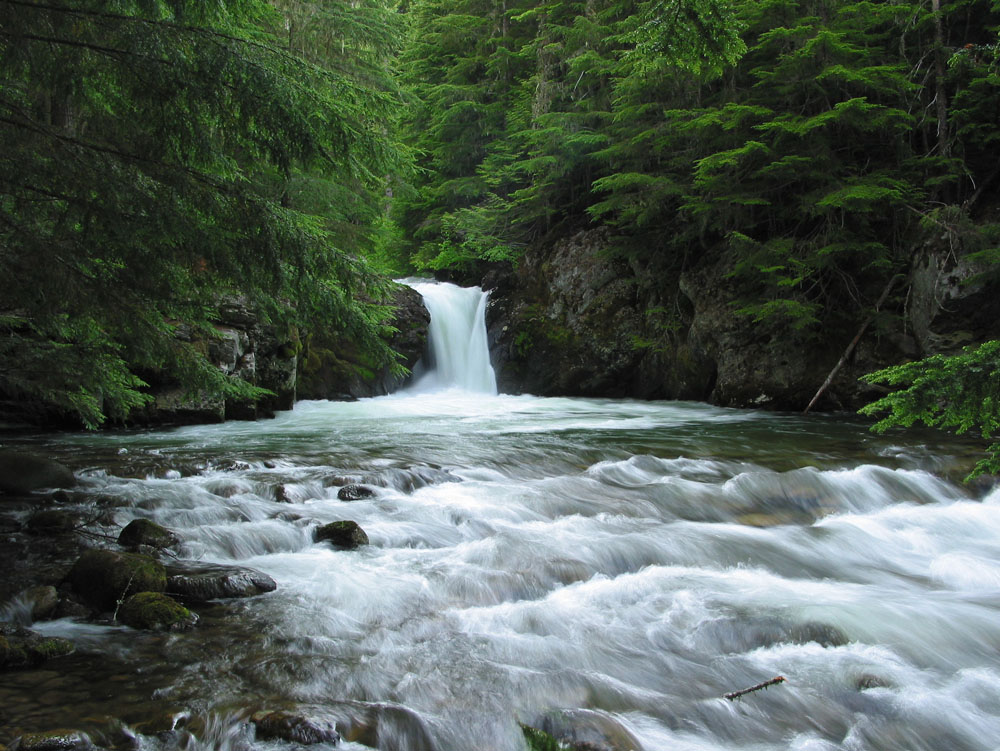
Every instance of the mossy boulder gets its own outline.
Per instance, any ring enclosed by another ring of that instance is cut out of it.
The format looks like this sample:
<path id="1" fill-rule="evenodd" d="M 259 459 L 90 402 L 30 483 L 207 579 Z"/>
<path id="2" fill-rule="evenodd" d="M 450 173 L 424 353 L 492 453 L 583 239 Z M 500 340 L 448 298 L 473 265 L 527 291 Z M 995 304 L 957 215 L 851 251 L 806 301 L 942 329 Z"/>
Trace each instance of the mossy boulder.
<path id="1" fill-rule="evenodd" d="M 346 549 L 353 549 L 369 543 L 369 538 L 362 528 L 354 521 L 344 520 L 330 523 L 319 527 L 315 533 L 315 541 L 328 541 L 335 547 Z"/>
<path id="2" fill-rule="evenodd" d="M 88 604 L 100 611 L 109 611 L 114 609 L 118 603 L 129 595 L 141 592 L 163 592 L 166 586 L 166 572 L 163 565 L 150 556 L 106 550 L 91 549 L 82 554 L 72 568 L 67 578 L 74 592 Z"/>
<path id="3" fill-rule="evenodd" d="M 0 624 L 0 670 L 13 670 L 38 666 L 50 659 L 70 654 L 75 650 L 72 641 L 55 637 L 46 637 L 27 629 L 10 624 Z"/>
<path id="4" fill-rule="evenodd" d="M 124 547 L 133 548 L 144 546 L 160 549 L 175 547 L 180 543 L 179 537 L 171 531 L 147 519 L 139 518 L 131 521 L 121 531 L 118 538 L 118 543 Z"/>
<path id="5" fill-rule="evenodd" d="M 124 601 L 118 612 L 118 621 L 137 629 L 160 631 L 173 630 L 184 630 L 193 626 L 197 621 L 196 615 L 166 595 L 156 592 L 140 592 L 129 597 Z"/>
<path id="6" fill-rule="evenodd" d="M 72 471 L 60 463 L 28 453 L 8 451 L 0 451 L 0 493 L 24 495 L 40 489 L 53 488 L 68 488 L 76 485 L 77 481 Z"/>

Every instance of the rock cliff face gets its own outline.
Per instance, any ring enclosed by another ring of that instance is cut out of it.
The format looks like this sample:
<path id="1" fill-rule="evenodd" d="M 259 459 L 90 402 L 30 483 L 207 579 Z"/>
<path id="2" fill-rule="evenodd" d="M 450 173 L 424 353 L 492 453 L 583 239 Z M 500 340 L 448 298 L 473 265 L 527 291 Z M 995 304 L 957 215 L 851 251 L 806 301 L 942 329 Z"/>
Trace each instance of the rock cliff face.
<path id="1" fill-rule="evenodd" d="M 262 324 L 248 307 L 239 300 L 229 300 L 221 305 L 215 337 L 195 342 L 225 374 L 271 391 L 275 394 L 253 403 L 190 394 L 175 384 L 157 379 L 157 374 L 145 374 L 151 384 L 154 402 L 130 420 L 140 424 L 177 424 L 221 422 L 228 419 L 254 419 L 273 416 L 276 411 L 291 409 L 297 399 L 349 399 L 386 394 L 399 387 L 404 379 L 386 367 L 376 367 L 366 360 L 348 334 L 318 324 L 314 330 L 301 332 L 294 327 L 282 329 Z M 401 364 L 410 369 L 422 355 L 426 341 L 429 315 L 418 293 L 407 287 L 399 287 L 394 300 L 396 311 L 393 324 L 398 331 L 388 344 L 401 355 Z M 194 342 L 191 332 L 180 331 L 178 335 Z"/>
<path id="2" fill-rule="evenodd" d="M 803 410 L 839 360 L 857 329 L 801 338 L 776 325 L 755 322 L 735 312 L 736 292 L 723 265 L 700 264 L 665 286 L 653 283 L 651 275 L 607 254 L 607 233 L 597 228 L 530 252 L 513 273 L 488 273 L 482 285 L 492 292 L 488 320 L 492 357 L 501 391 L 539 394 L 704 400 L 724 406 Z M 949 252 L 928 250 L 916 262 L 911 278 L 908 320 L 869 329 L 814 409 L 856 409 L 881 394 L 859 380 L 862 375 L 892 364 L 1000 336 L 1000 296 L 996 285 L 963 283 L 975 271 Z"/>
<path id="3" fill-rule="evenodd" d="M 298 399 L 350 399 L 370 397 L 391 393 L 401 386 L 405 378 L 395 374 L 386 366 L 378 367 L 366 359 L 349 336 L 341 332 L 317 327 L 306 336 L 298 382 Z M 430 316 L 419 293 L 409 287 L 399 285 L 392 301 L 396 311 L 392 323 L 397 330 L 389 342 L 390 347 L 401 355 L 400 364 L 410 371 L 424 353 Z"/>
<path id="4" fill-rule="evenodd" d="M 713 375 L 711 362 L 681 343 L 669 353 L 653 347 L 647 334 L 658 324 L 647 314 L 648 296 L 642 293 L 630 268 L 622 261 L 609 260 L 602 254 L 607 240 L 604 231 L 580 233 L 553 246 L 550 251 L 529 253 L 514 274 L 489 276 L 482 285 L 492 292 L 487 317 L 492 358 L 501 391 L 556 395 L 697 399 L 708 398 Z"/>
<path id="5" fill-rule="evenodd" d="M 241 402 L 217 396 L 194 394 L 156 373 L 144 373 L 143 377 L 150 385 L 154 401 L 142 410 L 130 416 L 130 422 L 141 424 L 195 424 L 221 422 L 227 419 L 255 419 L 271 416 L 278 410 L 290 409 L 296 397 L 297 361 L 301 345 L 298 332 L 295 328 L 282 329 L 261 323 L 246 303 L 238 297 L 221 302 L 214 336 L 205 338 L 181 326 L 176 336 L 205 352 L 206 357 L 229 377 L 237 378 L 275 393 L 254 403 Z"/>

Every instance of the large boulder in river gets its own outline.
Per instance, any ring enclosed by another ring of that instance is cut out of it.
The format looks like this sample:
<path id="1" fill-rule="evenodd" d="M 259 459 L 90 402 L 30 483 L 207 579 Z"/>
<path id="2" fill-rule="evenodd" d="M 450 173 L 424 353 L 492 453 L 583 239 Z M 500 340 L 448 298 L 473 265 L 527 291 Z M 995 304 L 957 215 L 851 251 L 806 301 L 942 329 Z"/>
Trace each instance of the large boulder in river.
<path id="1" fill-rule="evenodd" d="M 74 649 L 73 643 L 63 638 L 46 637 L 24 628 L 8 623 L 0 623 L 0 670 L 10 670 L 34 667 L 50 659 L 72 653 Z"/>
<path id="2" fill-rule="evenodd" d="M 91 549 L 83 553 L 70 570 L 67 579 L 76 594 L 88 604 L 100 611 L 111 611 L 129 595 L 146 591 L 163 592 L 166 585 L 166 571 L 163 565 L 150 556 L 106 550 Z"/>
<path id="3" fill-rule="evenodd" d="M 166 595 L 154 592 L 140 592 L 129 597 L 124 601 L 118 613 L 118 620 L 127 625 L 137 629 L 159 631 L 172 631 L 185 630 L 193 626 L 199 620 L 196 615 Z"/>
<path id="4" fill-rule="evenodd" d="M 189 601 L 204 602 L 217 599 L 240 598 L 250 597 L 276 590 L 277 585 L 272 578 L 261 572 L 245 567 L 186 562 L 168 567 L 166 590 Z"/>
<path id="5" fill-rule="evenodd" d="M 123 528 L 118 537 L 118 544 L 128 548 L 137 548 L 144 546 L 159 549 L 171 548 L 179 544 L 180 540 L 173 532 L 147 519 L 139 518 L 131 521 Z"/>
<path id="6" fill-rule="evenodd" d="M 8 451 L 0 451 L 0 492 L 17 495 L 24 495 L 40 489 L 55 488 L 68 488 L 76 485 L 77 481 L 72 471 L 58 462 L 28 453 Z"/>
<path id="7" fill-rule="evenodd" d="M 355 521 L 345 520 L 328 523 L 318 528 L 315 533 L 315 541 L 329 541 L 335 548 L 350 549 L 369 544 L 369 538 L 362 528 Z"/>

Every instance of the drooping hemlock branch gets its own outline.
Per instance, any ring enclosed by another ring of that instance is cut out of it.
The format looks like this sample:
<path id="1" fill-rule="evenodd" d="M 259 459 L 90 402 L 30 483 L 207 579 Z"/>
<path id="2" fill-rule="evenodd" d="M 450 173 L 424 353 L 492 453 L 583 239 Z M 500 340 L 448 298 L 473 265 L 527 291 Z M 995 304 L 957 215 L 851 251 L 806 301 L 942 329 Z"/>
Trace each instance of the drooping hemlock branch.
<path id="1" fill-rule="evenodd" d="M 724 694 L 725 699 L 732 701 L 750 693 L 765 689 L 770 686 L 786 682 L 786 678 L 782 676 L 778 676 L 750 687 L 729 693 Z"/>

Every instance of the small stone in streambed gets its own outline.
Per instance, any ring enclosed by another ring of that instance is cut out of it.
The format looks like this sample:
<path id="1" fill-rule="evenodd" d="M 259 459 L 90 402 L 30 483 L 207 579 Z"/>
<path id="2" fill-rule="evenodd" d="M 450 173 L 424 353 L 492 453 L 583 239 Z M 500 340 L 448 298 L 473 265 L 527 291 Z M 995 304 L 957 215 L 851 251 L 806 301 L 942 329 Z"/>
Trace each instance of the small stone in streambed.
<path id="1" fill-rule="evenodd" d="M 883 677 L 871 674 L 864 674 L 855 679 L 855 688 L 860 691 L 878 688 L 895 688 L 893 682 Z"/>
<path id="2" fill-rule="evenodd" d="M 363 545 L 369 544 L 369 538 L 362 528 L 355 521 L 346 520 L 329 523 L 318 528 L 315 533 L 316 542 L 325 541 L 330 542 L 333 546 L 346 549 L 353 549 Z"/>
<path id="3" fill-rule="evenodd" d="M 146 546 L 157 549 L 162 549 L 174 547 L 180 543 L 179 537 L 171 531 L 147 519 L 139 518 L 131 521 L 123 528 L 118 537 L 118 543 L 124 547 L 131 548 L 137 548 L 141 546 Z"/>
<path id="4" fill-rule="evenodd" d="M 73 566 L 67 578 L 72 588 L 86 603 L 100 611 L 112 611 L 119 601 L 128 595 L 140 592 L 162 592 L 166 585 L 166 571 L 163 565 L 150 556 L 106 550 L 92 549 L 83 553 Z"/>
<path id="5" fill-rule="evenodd" d="M 358 484 L 351 484 L 340 488 L 337 495 L 338 499 L 344 501 L 354 501 L 368 499 L 376 496 L 376 492 L 372 488 Z"/>
<path id="6" fill-rule="evenodd" d="M 162 593 L 148 592 L 141 592 L 127 598 L 119 609 L 118 621 L 137 629 L 159 631 L 176 631 L 185 630 L 195 625 L 198 619 L 197 615 Z"/>
<path id="7" fill-rule="evenodd" d="M 79 731 L 59 729 L 43 732 L 27 733 L 15 739 L 9 751 L 82 751 L 86 749 L 93 749 L 94 745 L 86 734 Z"/>
<path id="8" fill-rule="evenodd" d="M 167 591 L 184 599 L 196 602 L 205 602 L 218 599 L 241 598 L 251 597 L 276 590 L 277 584 L 271 577 L 259 571 L 245 567 L 185 562 L 168 567 Z"/>
<path id="9" fill-rule="evenodd" d="M 49 459 L 26 453 L 7 451 L 0 451 L 0 492 L 15 495 L 26 495 L 36 490 L 48 488 L 68 488 L 73 487 L 78 483 L 72 471 L 63 465 Z"/>
<path id="10" fill-rule="evenodd" d="M 334 722 L 314 717 L 308 717 L 284 711 L 269 711 L 263 710 L 252 714 L 251 721 L 256 729 L 256 738 L 264 740 L 276 739 L 306 745 L 321 743 L 337 744 L 341 739 Z"/>

